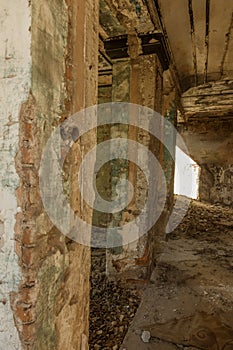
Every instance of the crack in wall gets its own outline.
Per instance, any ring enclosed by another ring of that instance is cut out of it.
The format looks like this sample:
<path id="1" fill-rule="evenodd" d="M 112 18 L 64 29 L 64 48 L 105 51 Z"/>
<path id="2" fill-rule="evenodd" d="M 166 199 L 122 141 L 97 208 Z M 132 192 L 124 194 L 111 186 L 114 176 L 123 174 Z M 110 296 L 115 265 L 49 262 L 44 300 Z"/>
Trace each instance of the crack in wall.
<path id="1" fill-rule="evenodd" d="M 224 74 L 224 67 L 226 59 L 227 54 L 229 49 L 230 40 L 232 39 L 233 20 L 233 13 L 232 11 L 232 15 L 228 31 L 225 36 L 225 46 L 223 55 L 220 67 L 220 71 L 221 77 L 222 78 Z"/>
<path id="2" fill-rule="evenodd" d="M 206 24 L 205 41 L 206 58 L 205 62 L 204 77 L 204 84 L 207 83 L 208 68 L 209 54 L 209 34 L 210 16 L 210 0 L 206 0 Z"/>
<path id="3" fill-rule="evenodd" d="M 197 59 L 196 46 L 195 29 L 194 18 L 193 9 L 193 5 L 192 0 L 189 0 L 188 7 L 189 5 L 189 16 L 190 20 L 191 36 L 192 45 L 193 53 L 192 52 L 193 58 L 193 62 L 195 78 L 195 87 L 197 84 Z"/>

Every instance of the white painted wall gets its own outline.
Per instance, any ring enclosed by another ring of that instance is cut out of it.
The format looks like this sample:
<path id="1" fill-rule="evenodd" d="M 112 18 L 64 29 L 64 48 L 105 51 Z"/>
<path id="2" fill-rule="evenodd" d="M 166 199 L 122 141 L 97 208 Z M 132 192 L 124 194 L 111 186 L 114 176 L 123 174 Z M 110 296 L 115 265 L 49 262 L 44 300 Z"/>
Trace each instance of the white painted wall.
<path id="1" fill-rule="evenodd" d="M 26 0 L 0 0 L 0 153 L 0 245 L 0 349 L 22 349 L 16 328 L 14 324 L 13 315 L 10 305 L 9 294 L 12 291 L 16 291 L 21 280 L 21 274 L 16 253 L 14 251 L 14 235 L 15 215 L 17 211 L 17 203 L 15 194 L 15 190 L 18 186 L 18 178 L 15 168 L 14 159 L 18 147 L 19 113 L 22 102 L 27 101 L 31 80 L 31 56 L 30 52 L 31 36 L 29 30 L 31 24 L 31 20 L 30 16 L 31 10 Z"/>
<path id="2" fill-rule="evenodd" d="M 174 193 L 179 195 L 183 195 L 193 199 L 197 199 L 199 194 L 199 180 L 200 168 L 194 160 L 193 160 L 178 147 L 176 147 L 176 155 L 175 174 L 175 178 Z"/>

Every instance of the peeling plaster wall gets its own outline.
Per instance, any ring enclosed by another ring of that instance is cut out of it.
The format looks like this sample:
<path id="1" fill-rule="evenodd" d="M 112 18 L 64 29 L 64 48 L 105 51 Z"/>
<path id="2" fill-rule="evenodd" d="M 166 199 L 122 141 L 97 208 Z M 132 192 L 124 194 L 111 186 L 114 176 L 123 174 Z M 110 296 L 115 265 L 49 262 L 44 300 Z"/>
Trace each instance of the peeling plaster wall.
<path id="1" fill-rule="evenodd" d="M 137 232 L 135 232 L 135 241 L 128 244 L 123 247 L 121 252 L 114 250 L 107 255 L 108 265 L 108 273 L 113 276 L 119 278 L 123 281 L 138 281 L 142 282 L 147 279 L 152 261 L 150 258 L 154 247 L 155 236 L 152 228 L 147 234 L 141 235 L 139 226 Z M 160 63 L 156 55 L 147 55 L 149 56 L 138 57 L 130 61 L 130 84 L 129 88 L 130 102 L 148 107 L 158 112 L 161 112 L 162 94 L 162 71 Z M 147 193 L 148 187 L 145 175 L 140 168 L 130 162 L 128 172 L 129 181 L 134 185 L 134 200 L 129 206 L 121 215 L 120 225 L 124 225 L 129 221 L 134 220 L 136 216 L 140 213 L 147 200 Z M 128 137 L 140 143 L 153 152 L 159 160 L 160 147 L 159 142 L 150 137 L 149 133 L 140 129 L 129 127 Z M 148 159 L 143 158 L 139 151 L 137 155 L 138 161 L 142 161 L 148 166 L 148 173 L 150 173 Z M 145 221 L 140 224 L 145 227 L 145 222 L 149 219 L 145 216 Z M 158 186 L 158 183 L 154 183 L 155 187 Z M 150 129 L 150 124 L 147 128 Z"/>
<path id="2" fill-rule="evenodd" d="M 98 51 L 98 0 L 88 0 L 84 2 L 80 0 L 32 0 L 29 7 L 26 1 L 17 0 L 13 2 L 2 0 L 0 19 L 0 118 L 0 142 L 2 154 L 0 161 L 1 182 L 0 187 L 0 272 L 0 314 L 1 318 L 0 335 L 0 349 L 54 350 L 61 349 L 88 350 L 89 287 L 90 249 L 68 239 L 55 227 L 44 210 L 39 191 L 39 174 L 40 162 L 44 147 L 54 128 L 66 118 L 83 108 L 95 104 L 97 99 Z M 64 170 L 68 174 L 64 184 L 72 191 L 76 186 L 76 172 L 81 160 L 81 145 L 86 146 L 86 151 L 96 143 L 95 130 L 85 138 L 76 144 L 74 157 L 68 157 L 70 162 Z M 80 207 L 80 197 L 75 194 L 70 198 L 75 208 Z M 92 209 L 84 207 L 82 217 L 92 218 Z"/>
<path id="3" fill-rule="evenodd" d="M 233 208 L 233 165 L 224 165 L 210 164 L 206 164 L 201 166 L 200 186 L 199 191 L 200 200 L 203 201 L 226 206 Z"/>
<path id="4" fill-rule="evenodd" d="M 18 210 L 15 192 L 19 182 L 15 168 L 14 159 L 18 149 L 19 137 L 19 114 L 21 105 L 28 97 L 30 86 L 31 55 L 30 53 L 31 35 L 29 31 L 31 23 L 31 10 L 27 1 L 23 0 L 8 1 L 2 0 L 0 14 L 0 148 L 1 152 L 0 165 L 0 271 L 0 349 L 21 349 L 21 346 L 17 330 L 14 323 L 13 314 L 10 304 L 10 294 L 16 291 L 21 280 L 21 272 L 18 263 L 18 258 L 14 250 L 14 234 L 15 216 Z"/>
<path id="5" fill-rule="evenodd" d="M 199 188 L 199 197 L 201 201 L 205 201 L 211 203 L 218 203 L 223 205 L 232 206 L 232 185 L 232 172 L 233 156 L 231 151 L 233 143 L 233 130 L 232 113 L 231 109 L 228 109 L 229 115 L 224 117 L 222 115 L 216 116 L 212 115 L 212 111 L 217 108 L 213 99 L 213 96 L 216 98 L 215 90 L 212 91 L 212 97 L 208 86 L 206 95 L 203 103 L 198 106 L 205 106 L 205 101 L 209 100 L 209 104 L 213 103 L 208 117 L 204 118 L 201 111 L 192 120 L 190 114 L 188 121 L 184 121 L 178 125 L 180 134 L 181 134 L 186 144 L 191 156 L 201 168 Z M 218 99 L 222 101 L 222 97 L 220 88 L 221 84 L 214 83 L 218 88 Z M 225 90 L 223 88 L 223 96 Z"/>

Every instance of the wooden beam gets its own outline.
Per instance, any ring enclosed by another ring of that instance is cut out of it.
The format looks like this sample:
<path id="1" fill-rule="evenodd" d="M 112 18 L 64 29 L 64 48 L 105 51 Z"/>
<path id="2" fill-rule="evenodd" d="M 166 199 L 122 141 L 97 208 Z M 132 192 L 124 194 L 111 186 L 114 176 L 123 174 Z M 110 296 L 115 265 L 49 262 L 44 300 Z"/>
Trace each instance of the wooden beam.
<path id="1" fill-rule="evenodd" d="M 141 42 L 142 55 L 146 55 L 157 54 L 163 68 L 163 70 L 167 70 L 169 68 L 170 60 L 170 55 L 167 49 L 164 37 L 162 32 L 158 31 L 148 34 L 139 34 L 138 36 Z M 111 59 L 116 59 L 125 58 L 129 57 L 129 42 L 128 35 L 118 36 L 113 38 L 109 38 L 104 41 L 104 45 L 106 53 Z"/>

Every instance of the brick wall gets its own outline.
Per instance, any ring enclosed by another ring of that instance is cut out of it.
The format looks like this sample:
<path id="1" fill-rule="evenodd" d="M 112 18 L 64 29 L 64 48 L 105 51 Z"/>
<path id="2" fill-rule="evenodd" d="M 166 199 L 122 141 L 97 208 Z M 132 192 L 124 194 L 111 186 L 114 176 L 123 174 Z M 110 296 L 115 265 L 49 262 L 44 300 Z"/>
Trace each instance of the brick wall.
<path id="1" fill-rule="evenodd" d="M 89 286 L 90 252 L 88 248 L 70 240 L 61 233 L 50 220 L 43 207 L 39 190 L 39 175 L 40 161 L 46 143 L 55 127 L 72 114 L 85 107 L 95 104 L 97 100 L 98 13 L 98 1 L 30 1 L 29 3 L 18 0 L 16 3 L 4 2 L 1 35 L 2 42 L 0 63 L 2 91 L 1 104 L 0 146 L 3 153 L 1 169 L 1 194 L 3 198 L 0 221 L 0 229 L 2 248 L 1 266 L 3 279 L 1 284 L 2 292 L 2 300 L 0 304 L 3 330 L 0 334 L 0 347 L 12 349 L 88 349 Z M 81 160 L 81 150 L 83 146 L 86 151 L 96 143 L 95 129 L 89 135 L 77 143 L 69 156 L 70 163 L 65 170 L 65 187 L 70 189 L 70 200 L 74 209 L 80 208 L 80 195 L 75 195 L 76 185 L 76 172 Z M 92 210 L 84 206 L 80 215 L 91 218 Z"/>

